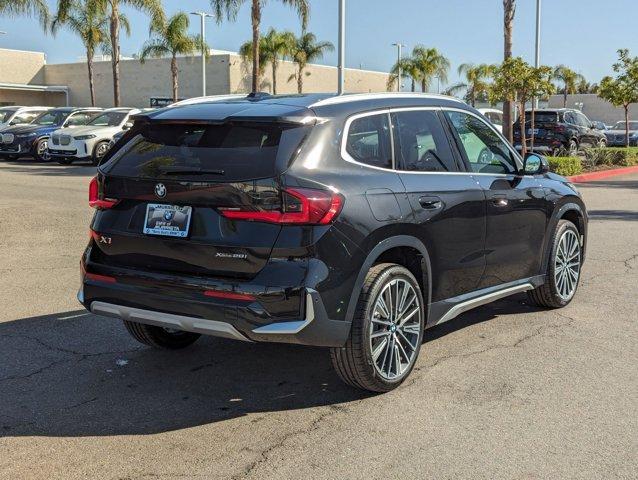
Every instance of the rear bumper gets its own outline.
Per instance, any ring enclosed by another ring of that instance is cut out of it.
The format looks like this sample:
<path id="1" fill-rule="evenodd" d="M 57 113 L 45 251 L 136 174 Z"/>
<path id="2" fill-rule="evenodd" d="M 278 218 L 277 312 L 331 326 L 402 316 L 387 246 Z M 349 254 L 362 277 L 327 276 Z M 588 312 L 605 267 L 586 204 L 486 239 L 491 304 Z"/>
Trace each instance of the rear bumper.
<path id="1" fill-rule="evenodd" d="M 78 298 L 85 308 L 95 314 L 123 319 L 135 322 L 246 341 L 288 343 L 328 347 L 344 346 L 350 331 L 350 321 L 329 319 L 321 295 L 312 287 L 299 287 L 298 292 L 301 308 L 296 316 L 277 316 L 269 314 L 266 308 L 273 308 L 272 296 L 278 297 L 280 292 L 294 294 L 289 287 L 278 287 L 250 284 L 215 282 L 215 289 L 219 291 L 238 292 L 265 292 L 253 301 L 206 297 L 200 293 L 211 286 L 203 284 L 195 277 L 189 280 L 188 289 L 178 284 L 172 287 L 148 274 L 120 269 L 100 269 L 99 274 L 112 276 L 116 281 L 102 281 L 84 276 Z M 87 270 L 92 270 L 90 263 Z"/>

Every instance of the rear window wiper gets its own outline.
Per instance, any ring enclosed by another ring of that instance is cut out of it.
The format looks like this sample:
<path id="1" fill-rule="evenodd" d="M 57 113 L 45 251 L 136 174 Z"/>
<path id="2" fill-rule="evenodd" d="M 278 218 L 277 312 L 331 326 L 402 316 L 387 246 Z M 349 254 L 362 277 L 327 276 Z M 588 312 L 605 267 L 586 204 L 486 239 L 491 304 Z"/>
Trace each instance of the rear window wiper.
<path id="1" fill-rule="evenodd" d="M 160 173 L 167 175 L 189 175 L 193 174 L 195 175 L 200 174 L 223 175 L 225 174 L 225 171 L 221 169 L 204 169 L 193 167 L 184 167 L 176 166 L 170 167 L 169 166 L 160 168 Z"/>

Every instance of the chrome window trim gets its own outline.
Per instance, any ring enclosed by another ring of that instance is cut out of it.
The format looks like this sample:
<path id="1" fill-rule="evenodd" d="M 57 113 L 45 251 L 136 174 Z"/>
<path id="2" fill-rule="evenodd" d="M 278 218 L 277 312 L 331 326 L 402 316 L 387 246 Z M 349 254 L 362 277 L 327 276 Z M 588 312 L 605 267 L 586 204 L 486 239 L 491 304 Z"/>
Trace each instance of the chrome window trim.
<path id="1" fill-rule="evenodd" d="M 501 177 L 513 177 L 518 176 L 533 177 L 533 175 L 517 173 L 482 173 L 467 171 L 441 172 L 419 172 L 398 170 L 395 168 L 386 168 L 369 165 L 358 161 L 348 154 L 346 150 L 346 145 L 350 127 L 353 121 L 363 117 L 385 114 L 389 116 L 394 112 L 411 111 L 432 110 L 444 112 L 447 111 L 454 111 L 468 114 L 474 116 L 490 127 L 505 144 L 511 153 L 513 153 L 519 172 L 523 171 L 522 167 L 523 163 L 522 157 L 497 129 L 492 125 L 473 112 L 465 109 L 451 107 L 431 106 L 416 106 L 414 107 L 390 107 L 353 114 L 346 119 L 343 130 L 340 149 L 340 153 L 343 160 L 347 162 L 358 166 L 381 171 L 413 175 L 467 175 Z M 394 157 L 394 148 L 392 143 L 392 163 L 396 168 L 396 160 Z M 392 141 L 392 124 L 390 120 L 390 133 Z"/>
<path id="2" fill-rule="evenodd" d="M 462 101 L 456 98 L 444 95 L 436 94 L 409 92 L 394 92 L 396 93 L 389 92 L 387 93 L 365 93 L 334 96 L 320 100 L 308 106 L 310 108 L 348 103 L 360 101 L 379 99 L 439 99 L 439 100 L 443 99 L 459 103 L 463 103 Z"/>

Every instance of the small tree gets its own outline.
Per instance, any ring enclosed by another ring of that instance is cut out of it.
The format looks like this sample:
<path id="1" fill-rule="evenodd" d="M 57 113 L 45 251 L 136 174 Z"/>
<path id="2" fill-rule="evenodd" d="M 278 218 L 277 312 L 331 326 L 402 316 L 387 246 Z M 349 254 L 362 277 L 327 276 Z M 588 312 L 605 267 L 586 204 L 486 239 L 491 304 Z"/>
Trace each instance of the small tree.
<path id="1" fill-rule="evenodd" d="M 638 57 L 630 57 L 628 49 L 618 49 L 619 61 L 613 65 L 613 69 L 617 74 L 615 78 L 607 76 L 601 80 L 598 92 L 599 97 L 608 101 L 617 107 L 623 106 L 625 115 L 625 140 L 626 146 L 629 146 L 629 109 L 631 104 L 638 102 Z"/>
<path id="2" fill-rule="evenodd" d="M 562 83 L 563 99 L 563 107 L 567 106 L 568 95 L 571 94 L 577 93 L 579 84 L 586 81 L 582 75 L 564 65 L 559 65 L 554 69 L 552 77 Z"/>
<path id="3" fill-rule="evenodd" d="M 153 37 L 145 43 L 140 54 L 140 60 L 143 64 L 148 57 L 160 58 L 164 56 L 170 55 L 171 59 L 172 89 L 173 102 L 178 100 L 178 75 L 179 71 L 177 63 L 177 55 L 191 55 L 198 51 L 208 52 L 208 46 L 202 42 L 201 36 L 197 35 L 191 35 L 188 33 L 189 23 L 189 19 L 187 14 L 183 12 L 178 12 L 166 21 L 162 18 L 152 22 L 150 30 Z"/>
<path id="4" fill-rule="evenodd" d="M 513 57 L 506 60 L 495 70 L 494 81 L 490 89 L 489 97 L 491 102 L 495 103 L 499 101 L 512 102 L 517 102 L 519 111 L 519 124 L 521 139 L 522 156 L 527 155 L 526 120 L 525 104 L 532 99 L 553 92 L 554 87 L 551 83 L 552 69 L 548 67 L 542 67 L 536 68 L 532 67 L 519 57 Z M 532 136 L 534 126 L 532 118 Z"/>

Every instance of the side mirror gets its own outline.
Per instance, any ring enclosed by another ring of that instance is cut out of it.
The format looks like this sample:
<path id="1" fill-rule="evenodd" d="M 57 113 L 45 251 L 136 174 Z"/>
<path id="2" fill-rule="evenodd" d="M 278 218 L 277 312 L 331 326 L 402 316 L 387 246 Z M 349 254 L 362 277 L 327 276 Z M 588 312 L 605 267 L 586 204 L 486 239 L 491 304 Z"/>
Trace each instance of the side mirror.
<path id="1" fill-rule="evenodd" d="M 549 172 L 549 164 L 546 158 L 540 155 L 533 153 L 528 153 L 525 158 L 523 170 L 525 175 L 539 175 L 544 174 Z"/>
<path id="2" fill-rule="evenodd" d="M 123 125 L 122 129 L 125 130 L 129 130 L 133 127 L 133 123 L 131 122 L 127 122 Z"/>

